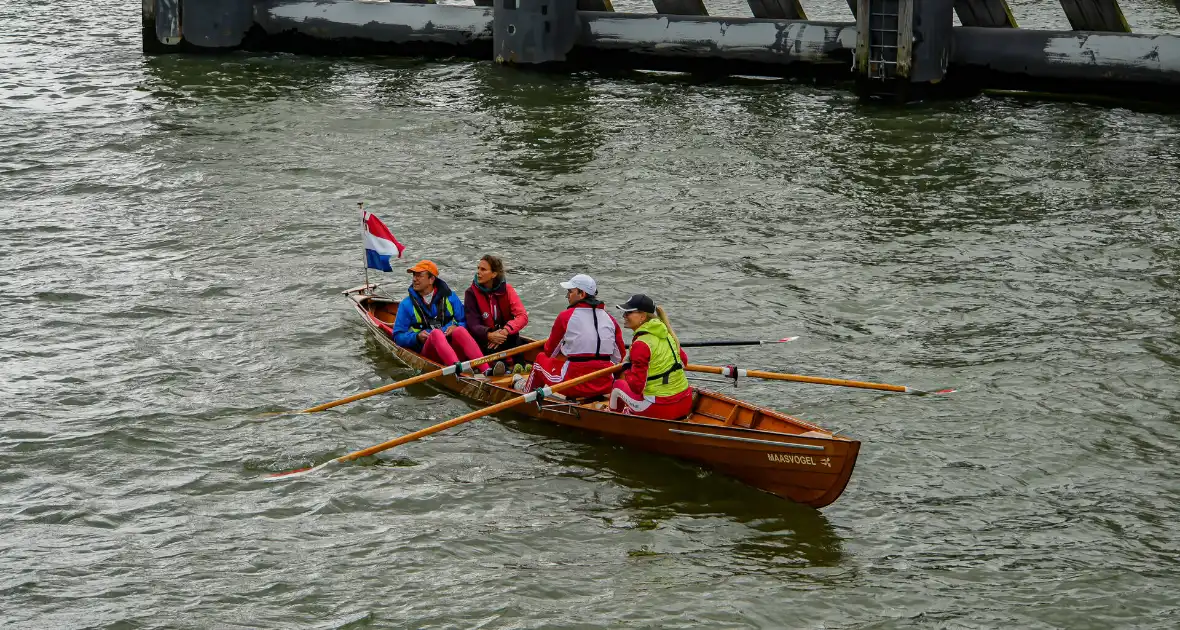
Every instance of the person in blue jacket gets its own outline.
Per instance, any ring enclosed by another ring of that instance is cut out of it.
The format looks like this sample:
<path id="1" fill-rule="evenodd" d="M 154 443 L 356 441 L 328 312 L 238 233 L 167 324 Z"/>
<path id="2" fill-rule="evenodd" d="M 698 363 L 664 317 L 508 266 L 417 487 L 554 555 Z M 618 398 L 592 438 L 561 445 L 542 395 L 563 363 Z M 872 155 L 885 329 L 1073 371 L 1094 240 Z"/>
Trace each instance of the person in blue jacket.
<path id="1" fill-rule="evenodd" d="M 476 359 L 482 356 L 479 345 L 465 328 L 465 315 L 462 301 L 438 275 L 438 268 L 432 261 L 422 260 L 407 271 L 413 275 L 407 297 L 400 302 L 392 333 L 393 340 L 400 346 L 407 348 L 443 365 L 452 365 L 460 361 Z M 490 371 L 491 367 L 486 365 L 479 368 L 485 374 Z"/>

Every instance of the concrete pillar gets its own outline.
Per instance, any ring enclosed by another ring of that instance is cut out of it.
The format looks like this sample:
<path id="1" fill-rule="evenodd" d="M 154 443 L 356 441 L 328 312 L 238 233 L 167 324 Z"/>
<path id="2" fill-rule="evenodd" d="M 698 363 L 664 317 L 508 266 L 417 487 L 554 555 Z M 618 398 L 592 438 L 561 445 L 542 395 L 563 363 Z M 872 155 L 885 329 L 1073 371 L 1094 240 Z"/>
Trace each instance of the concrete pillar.
<path id="1" fill-rule="evenodd" d="M 703 0 L 652 0 L 656 14 L 687 15 L 699 15 L 704 16 L 709 14 L 704 4 Z"/>
<path id="2" fill-rule="evenodd" d="M 795 20 L 806 20 L 807 18 L 803 8 L 798 0 L 747 0 L 754 18 L 788 19 Z"/>
<path id="3" fill-rule="evenodd" d="M 1126 21 L 1116 0 L 1059 0 L 1074 31 L 1132 32 Z"/>
<path id="4" fill-rule="evenodd" d="M 954 0 L 954 8 L 962 25 L 972 27 L 1016 28 L 1017 25 L 1006 0 Z"/>
<path id="5" fill-rule="evenodd" d="M 954 22 L 954 13 L 952 4 L 941 0 L 914 0 L 914 7 L 912 13 L 913 25 L 912 64 L 909 75 L 911 83 L 920 84 L 932 84 L 944 80 L 952 50 Z"/>
<path id="6" fill-rule="evenodd" d="M 923 87 L 944 80 L 950 56 L 953 37 L 953 6 L 944 0 L 857 0 L 857 39 L 855 61 L 859 92 L 864 97 L 876 96 L 894 98 L 904 102 L 921 93 Z"/>
<path id="7" fill-rule="evenodd" d="M 578 11 L 576 5 L 565 0 L 498 0 L 493 6 L 493 43 L 495 60 L 500 63 L 525 64 L 535 64 L 564 61 L 575 42 L 579 32 Z"/>
<path id="8" fill-rule="evenodd" d="M 183 38 L 187 44 L 209 48 L 232 48 L 240 45 L 253 24 L 253 0 L 182 0 Z"/>
<path id="9" fill-rule="evenodd" d="M 180 19 L 180 0 L 147 0 L 154 3 L 155 33 L 159 43 L 168 46 L 174 46 L 179 44 L 181 40 Z"/>

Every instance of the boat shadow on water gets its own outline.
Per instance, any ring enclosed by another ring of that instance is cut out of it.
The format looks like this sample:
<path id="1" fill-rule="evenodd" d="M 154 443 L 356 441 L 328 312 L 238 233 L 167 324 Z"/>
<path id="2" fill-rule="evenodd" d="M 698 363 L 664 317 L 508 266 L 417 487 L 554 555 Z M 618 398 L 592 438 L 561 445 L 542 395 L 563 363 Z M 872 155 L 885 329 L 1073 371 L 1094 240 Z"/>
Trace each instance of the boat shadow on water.
<path id="1" fill-rule="evenodd" d="M 671 521 L 686 522 L 691 529 L 725 529 L 723 521 L 744 526 L 736 531 L 717 532 L 717 536 L 728 541 L 731 552 L 757 565 L 771 565 L 794 568 L 838 566 L 844 560 L 843 541 L 825 515 L 817 509 L 780 498 L 699 466 L 667 456 L 643 452 L 616 444 L 605 438 L 572 428 L 532 419 L 506 415 L 496 417 L 500 423 L 523 434 L 544 439 L 545 443 L 529 450 L 536 457 L 563 469 L 565 474 L 613 486 L 624 491 L 617 500 L 608 499 L 609 492 L 596 493 L 603 503 L 587 510 L 598 517 L 613 521 L 624 520 L 641 529 L 656 529 Z"/>

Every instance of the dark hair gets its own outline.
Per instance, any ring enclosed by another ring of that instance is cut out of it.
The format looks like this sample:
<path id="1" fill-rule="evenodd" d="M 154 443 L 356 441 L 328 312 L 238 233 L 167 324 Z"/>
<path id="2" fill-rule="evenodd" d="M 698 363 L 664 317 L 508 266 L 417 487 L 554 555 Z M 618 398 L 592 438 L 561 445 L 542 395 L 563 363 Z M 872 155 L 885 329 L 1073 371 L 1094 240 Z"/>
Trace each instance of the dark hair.
<path id="1" fill-rule="evenodd" d="M 496 276 L 497 280 L 504 281 L 506 277 L 503 264 L 501 259 L 494 255 L 488 254 L 483 256 L 480 260 L 488 263 L 491 270 Z"/>

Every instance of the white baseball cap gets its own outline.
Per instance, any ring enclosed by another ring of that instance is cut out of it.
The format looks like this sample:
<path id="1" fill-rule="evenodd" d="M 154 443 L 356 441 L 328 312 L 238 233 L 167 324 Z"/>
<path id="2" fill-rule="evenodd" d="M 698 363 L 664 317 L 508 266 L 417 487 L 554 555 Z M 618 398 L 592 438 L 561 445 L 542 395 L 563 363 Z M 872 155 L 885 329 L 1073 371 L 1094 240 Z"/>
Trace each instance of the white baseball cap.
<path id="1" fill-rule="evenodd" d="M 593 296 L 597 294 L 596 281 L 591 277 L 584 274 L 576 274 L 569 281 L 560 283 L 560 286 L 565 289 L 580 289 L 588 295 Z"/>

